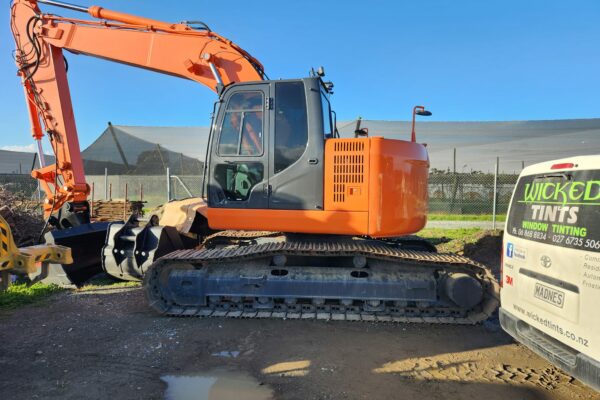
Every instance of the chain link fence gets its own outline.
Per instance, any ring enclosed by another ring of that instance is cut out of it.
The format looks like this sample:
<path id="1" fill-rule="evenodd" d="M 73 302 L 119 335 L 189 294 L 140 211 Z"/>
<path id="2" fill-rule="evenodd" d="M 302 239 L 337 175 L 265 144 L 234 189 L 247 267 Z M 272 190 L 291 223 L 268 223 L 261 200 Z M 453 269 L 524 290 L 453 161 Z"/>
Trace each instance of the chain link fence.
<path id="1" fill-rule="evenodd" d="M 190 197 L 200 197 L 202 193 L 202 175 L 198 176 L 182 175 L 170 175 L 170 181 L 167 177 L 167 173 L 163 175 L 150 175 L 146 176 L 134 175 L 95 175 L 87 176 L 88 183 L 93 189 L 93 196 L 94 200 L 107 200 L 116 199 L 141 200 L 146 201 L 146 208 L 152 208 L 166 202 L 170 199 L 180 199 Z"/>
<path id="2" fill-rule="evenodd" d="M 444 173 L 442 174 L 431 174 L 429 178 L 429 212 L 433 214 L 473 214 L 477 215 L 488 214 L 506 214 L 513 190 L 518 178 L 517 174 L 500 174 L 466 173 Z"/>
<path id="3" fill-rule="evenodd" d="M 501 215 L 507 212 L 512 192 L 518 178 L 517 174 L 487 174 L 479 172 L 465 173 L 457 173 L 436 171 L 429 176 L 429 213 L 443 215 Z M 146 208 L 153 208 L 171 199 L 202 196 L 202 175 L 174 175 L 169 172 L 170 180 L 167 174 L 157 175 L 110 175 L 108 169 L 106 175 L 87 175 L 87 182 L 93 187 L 93 200 L 125 199 L 146 201 Z M 14 192 L 21 192 L 35 199 L 39 196 L 37 182 L 28 175 L 12 174 L 0 174 L 0 184 Z"/>

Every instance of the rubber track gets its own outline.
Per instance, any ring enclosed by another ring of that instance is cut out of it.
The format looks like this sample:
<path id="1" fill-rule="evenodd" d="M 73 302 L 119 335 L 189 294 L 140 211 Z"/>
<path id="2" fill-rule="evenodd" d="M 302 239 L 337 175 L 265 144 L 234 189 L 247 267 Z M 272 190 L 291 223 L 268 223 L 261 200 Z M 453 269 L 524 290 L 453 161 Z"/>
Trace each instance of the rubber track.
<path id="1" fill-rule="evenodd" d="M 302 319 L 402 322 L 414 322 L 460 324 L 473 324 L 486 320 L 496 311 L 499 303 L 499 286 L 488 267 L 460 255 L 404 250 L 392 245 L 370 241 L 353 240 L 336 242 L 290 241 L 271 242 L 230 248 L 222 248 L 176 251 L 161 258 L 152 265 L 145 275 L 144 284 L 146 295 L 152 307 L 162 313 L 172 316 L 224 317 Z M 444 315 L 448 311 L 440 308 L 440 315 L 430 315 L 435 312 L 431 307 L 426 309 L 407 309 L 413 316 L 399 315 L 379 312 L 373 313 L 353 309 L 347 313 L 341 305 L 325 312 L 315 311 L 304 312 L 297 310 L 290 311 L 266 310 L 227 310 L 202 306 L 183 306 L 168 303 L 165 299 L 156 297 L 159 274 L 164 267 L 180 265 L 185 266 L 211 264 L 270 257 L 280 254 L 287 255 L 322 256 L 326 257 L 363 255 L 367 258 L 385 260 L 451 272 L 468 272 L 479 279 L 484 289 L 484 299 L 480 306 L 462 316 Z"/>

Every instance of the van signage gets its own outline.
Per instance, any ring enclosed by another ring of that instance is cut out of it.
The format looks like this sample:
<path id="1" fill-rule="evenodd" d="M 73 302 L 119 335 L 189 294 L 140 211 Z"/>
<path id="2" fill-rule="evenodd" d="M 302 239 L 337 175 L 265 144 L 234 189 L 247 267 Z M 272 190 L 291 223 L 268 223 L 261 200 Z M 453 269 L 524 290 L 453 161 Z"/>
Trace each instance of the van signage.
<path id="1" fill-rule="evenodd" d="M 591 222 L 600 220 L 600 170 L 582 170 L 564 172 L 522 176 L 516 186 L 508 218 L 507 231 L 513 236 L 542 243 L 546 243 L 562 247 L 600 252 L 600 226 Z M 526 259 L 526 254 L 518 251 L 516 245 L 509 249 L 507 245 L 507 257 L 515 259 Z"/>
<path id="2" fill-rule="evenodd" d="M 578 181 L 572 180 L 568 180 L 563 182 L 541 181 L 536 181 L 525 184 L 522 200 L 526 202 L 557 204 L 567 205 L 572 204 L 580 205 L 581 204 L 592 204 L 600 202 L 600 180 Z"/>
<path id="3" fill-rule="evenodd" d="M 506 255 L 508 258 L 512 258 L 513 257 L 514 249 L 514 245 L 511 243 L 507 243 L 506 254 Z"/>
<path id="4" fill-rule="evenodd" d="M 524 261 L 526 260 L 526 255 L 527 253 L 525 249 L 518 247 L 515 246 L 513 253 L 513 257 L 516 259 Z"/>

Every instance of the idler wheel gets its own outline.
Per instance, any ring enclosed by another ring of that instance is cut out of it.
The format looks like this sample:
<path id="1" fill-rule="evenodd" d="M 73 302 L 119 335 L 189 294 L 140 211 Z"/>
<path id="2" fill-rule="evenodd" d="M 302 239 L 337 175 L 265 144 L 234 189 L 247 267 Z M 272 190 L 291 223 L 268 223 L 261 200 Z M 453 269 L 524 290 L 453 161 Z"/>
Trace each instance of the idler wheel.
<path id="1" fill-rule="evenodd" d="M 472 277 L 464 273 L 452 273 L 446 279 L 444 285 L 447 296 L 455 303 L 462 308 L 469 309 L 473 308 L 476 305 L 481 302 L 483 295 L 483 289 L 479 281 Z"/>

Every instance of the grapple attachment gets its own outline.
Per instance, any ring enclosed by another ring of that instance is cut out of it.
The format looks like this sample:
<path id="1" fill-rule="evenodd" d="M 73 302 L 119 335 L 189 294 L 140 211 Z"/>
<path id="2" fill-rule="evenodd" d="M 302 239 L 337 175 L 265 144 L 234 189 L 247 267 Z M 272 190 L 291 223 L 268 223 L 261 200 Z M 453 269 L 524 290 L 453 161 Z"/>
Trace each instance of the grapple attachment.
<path id="1" fill-rule="evenodd" d="M 10 283 L 10 274 L 25 275 L 29 276 L 34 281 L 42 280 L 48 269 L 48 263 L 60 263 L 66 265 L 71 264 L 73 260 L 71 253 L 71 249 L 63 246 L 53 245 L 40 245 L 18 248 L 15 243 L 13 237 L 9 224 L 0 215 L 0 289 L 6 289 Z"/>
<path id="2" fill-rule="evenodd" d="M 163 206 L 159 216 L 154 215 L 142 225 L 142 220 L 133 215 L 125 222 L 111 223 L 109 227 L 105 245 L 102 251 L 102 267 L 107 274 L 119 279 L 137 281 L 141 281 L 149 266 L 161 257 L 176 250 L 193 248 L 197 246 L 200 238 L 204 237 L 210 232 L 207 221 L 203 214 L 207 204 L 201 198 L 190 198 L 185 200 L 171 201 Z"/>
<path id="3" fill-rule="evenodd" d="M 136 216 L 132 215 L 127 222 L 110 223 L 105 245 L 102 251 L 102 266 L 105 272 L 114 277 L 125 280 L 140 281 L 149 266 L 156 260 L 162 256 L 176 250 L 185 248 L 184 239 L 173 226 L 159 226 L 157 217 L 153 216 L 145 225 L 141 225 Z"/>

